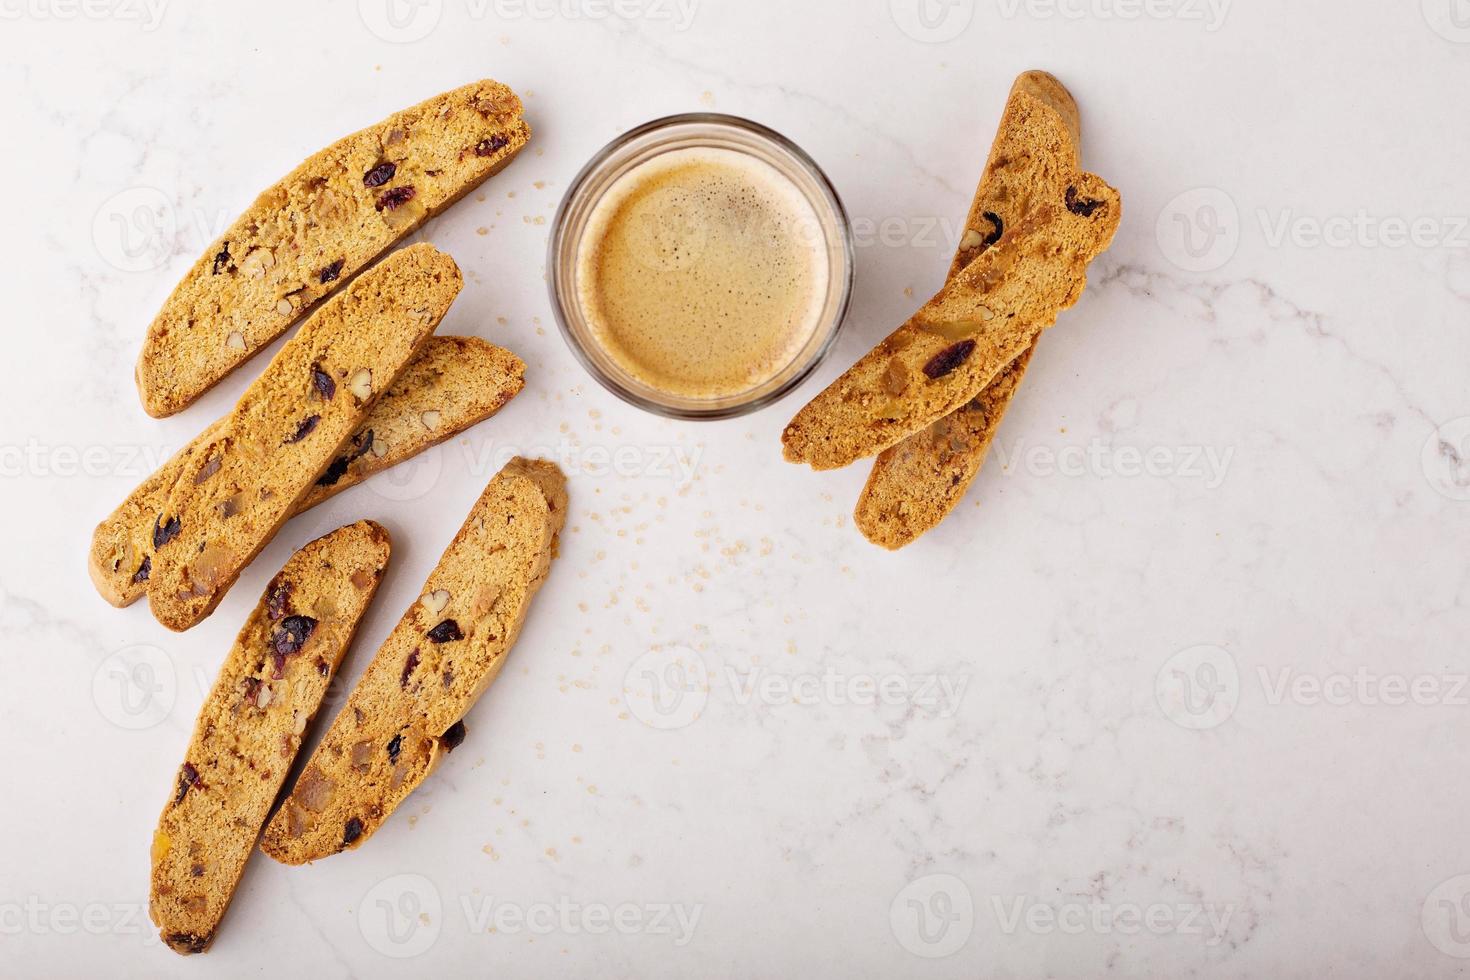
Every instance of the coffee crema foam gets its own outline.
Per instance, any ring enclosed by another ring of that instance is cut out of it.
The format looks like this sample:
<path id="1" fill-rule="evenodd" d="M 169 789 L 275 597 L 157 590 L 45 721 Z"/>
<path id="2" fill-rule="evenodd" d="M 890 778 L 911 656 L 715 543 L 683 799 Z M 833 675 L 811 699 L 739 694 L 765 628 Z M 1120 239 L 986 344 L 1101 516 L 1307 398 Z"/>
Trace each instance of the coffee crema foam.
<path id="1" fill-rule="evenodd" d="M 649 387 L 680 397 L 708 399 L 738 396 L 774 378 L 800 354 L 819 327 L 832 273 L 816 211 L 797 186 L 769 163 L 737 151 L 720 148 L 686 148 L 667 152 L 640 164 L 614 182 L 592 211 L 577 258 L 578 303 L 597 343 L 625 373 Z"/>

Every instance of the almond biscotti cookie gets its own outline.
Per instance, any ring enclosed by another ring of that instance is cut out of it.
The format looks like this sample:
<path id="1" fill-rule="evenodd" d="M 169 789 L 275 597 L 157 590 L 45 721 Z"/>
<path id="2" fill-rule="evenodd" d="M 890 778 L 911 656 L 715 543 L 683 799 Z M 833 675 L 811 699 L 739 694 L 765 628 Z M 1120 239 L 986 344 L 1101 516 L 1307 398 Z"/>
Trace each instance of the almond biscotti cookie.
<path id="1" fill-rule="evenodd" d="M 432 337 L 424 350 L 379 401 L 368 418 L 296 507 L 295 515 L 317 505 L 374 474 L 407 459 L 496 414 L 523 389 L 525 364 L 517 355 L 474 337 Z"/>
<path id="2" fill-rule="evenodd" d="M 492 416 L 521 391 L 524 385 L 524 363 L 514 354 L 474 337 L 433 337 L 394 384 L 375 405 L 365 421 L 293 510 L 292 517 Z M 100 594 L 114 606 L 128 606 L 146 593 L 154 538 L 170 493 L 193 453 L 213 440 L 223 424 L 222 419 L 204 432 L 134 490 L 124 502 L 95 529 L 89 554 L 89 571 Z"/>
<path id="3" fill-rule="evenodd" d="M 282 349 L 239 401 L 218 435 L 188 458 L 158 522 L 148 581 L 149 608 L 161 623 L 173 630 L 186 630 L 210 614 L 242 570 L 269 541 L 358 430 L 383 392 L 389 388 L 427 341 L 462 286 L 460 271 L 450 257 L 425 244 L 412 246 L 390 256 L 320 308 Z"/>
<path id="4" fill-rule="evenodd" d="M 410 233 L 504 167 L 526 146 L 530 135 L 517 94 L 498 82 L 484 80 L 444 93 L 352 135 L 315 154 L 266 192 L 206 251 L 175 290 L 149 328 L 137 366 L 136 378 L 144 409 L 155 418 L 179 412 Z"/>
<path id="5" fill-rule="evenodd" d="M 941 523 L 963 498 L 979 471 L 1030 360 L 1034 347 L 1018 358 L 975 399 L 954 413 L 880 453 L 854 512 L 856 525 L 869 541 L 894 551 Z M 966 230 L 948 274 L 951 278 L 998 240 L 1006 227 L 1015 227 L 1039 199 L 1055 198 L 1079 164 L 1079 116 L 1075 102 L 1060 81 L 1045 72 L 1029 71 L 1016 78 L 965 226 Z"/>
<path id="6" fill-rule="evenodd" d="M 99 594 L 111 604 L 118 607 L 130 605 L 145 594 L 151 573 L 154 535 L 162 536 L 162 512 L 181 472 L 201 449 L 207 446 L 224 430 L 224 420 L 218 420 L 176 453 L 142 483 L 106 518 L 95 528 L 88 557 L 88 571 Z"/>
<path id="7" fill-rule="evenodd" d="M 1119 222 L 1121 203 L 1118 193 L 1094 174 L 1077 173 L 1057 200 L 1039 201 L 1033 213 L 967 267 L 901 327 L 804 407 L 782 433 L 786 459 L 822 469 L 837 468 L 876 454 L 971 401 L 1083 292 L 1087 264 L 1110 244 Z"/>
<path id="8" fill-rule="evenodd" d="M 274 578 L 235 641 L 198 716 L 191 742 L 154 834 L 151 852 L 150 915 L 165 943 L 179 953 L 201 953 L 209 946 L 232 898 L 261 829 L 362 616 L 378 588 L 391 552 L 388 533 L 376 523 L 365 521 L 332 532 L 297 551 Z"/>
<path id="9" fill-rule="evenodd" d="M 947 275 L 952 278 L 1003 236 L 1005 230 L 1018 224 L 1040 199 L 1053 199 L 1058 191 L 1065 193 L 1066 182 L 1080 169 L 1080 117 L 1074 98 L 1058 79 L 1044 71 L 1025 71 L 1014 81 L 965 225 L 965 231 Z"/>
<path id="10" fill-rule="evenodd" d="M 1020 383 L 1034 351 L 1034 345 L 1009 364 L 975 399 L 914 435 L 883 451 L 877 461 L 855 509 L 855 524 L 870 542 L 895 551 L 939 524 L 955 508 L 978 473 L 1006 410 Z"/>
<path id="11" fill-rule="evenodd" d="M 267 826 L 260 847 L 274 859 L 289 864 L 302 864 L 361 845 L 464 737 L 463 718 L 499 672 L 519 632 L 530 603 L 548 573 L 567 508 L 565 479 L 554 463 L 518 458 L 506 466 L 490 483 L 424 586 L 424 595 L 406 613 L 375 656 L 308 763 L 290 795 Z"/>

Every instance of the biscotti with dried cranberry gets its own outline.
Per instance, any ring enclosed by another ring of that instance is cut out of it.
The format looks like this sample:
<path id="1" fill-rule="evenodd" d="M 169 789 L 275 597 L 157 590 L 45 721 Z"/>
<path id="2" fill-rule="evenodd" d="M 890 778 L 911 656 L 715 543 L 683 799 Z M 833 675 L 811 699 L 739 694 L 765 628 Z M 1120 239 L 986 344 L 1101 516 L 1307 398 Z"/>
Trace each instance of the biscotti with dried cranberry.
<path id="1" fill-rule="evenodd" d="M 303 498 L 295 514 L 315 506 L 373 474 L 397 464 L 496 414 L 523 389 L 525 364 L 517 355 L 475 337 L 434 337 L 394 385 L 383 396 L 361 428 Z"/>
<path id="2" fill-rule="evenodd" d="M 981 466 L 1030 362 L 1034 345 L 961 409 L 880 453 L 854 511 L 855 524 L 869 541 L 891 550 L 902 548 L 941 523 L 963 499 Z M 1078 168 L 1080 122 L 1076 103 L 1059 80 L 1044 72 L 1029 71 L 1016 78 L 949 273 L 951 278 L 1001 238 L 1005 229 L 1019 224 L 1037 202 L 1065 193 L 1065 183 Z"/>
<path id="3" fill-rule="evenodd" d="M 1121 212 L 1119 193 L 1092 173 L 1078 173 L 1055 199 L 1039 201 L 1031 215 L 963 270 L 909 320 L 801 410 L 782 434 L 786 459 L 822 469 L 837 468 L 876 454 L 968 403 L 1079 298 L 1085 286 L 1087 265 L 1111 243 Z"/>
<path id="4" fill-rule="evenodd" d="M 475 337 L 432 337 L 421 352 L 375 406 L 363 424 L 293 510 L 292 517 L 494 415 L 524 388 L 524 363 L 515 355 Z M 169 495 L 189 458 L 221 431 L 222 419 L 204 432 L 134 490 L 122 504 L 95 529 L 89 554 L 89 571 L 100 594 L 114 606 L 126 606 L 145 595 L 151 571 L 151 551 Z"/>
<path id="5" fill-rule="evenodd" d="M 381 526 L 366 520 L 334 531 L 297 551 L 273 579 L 235 641 L 198 716 L 191 740 L 154 834 L 151 852 L 150 915 L 165 943 L 179 953 L 202 953 L 212 942 L 269 813 L 363 615 L 379 586 L 391 552 L 389 536 Z"/>
<path id="6" fill-rule="evenodd" d="M 942 522 L 961 501 L 979 470 L 1033 355 L 1034 345 L 1013 361 L 972 401 L 880 454 L 854 510 L 855 524 L 869 541 L 889 550 L 899 550 Z"/>
<path id="7" fill-rule="evenodd" d="M 101 596 L 114 606 L 123 608 L 145 595 L 151 572 L 153 539 L 155 534 L 163 534 L 160 524 L 163 510 L 181 472 L 186 468 L 190 459 L 220 434 L 224 426 L 224 419 L 217 421 L 179 451 L 134 489 L 124 501 L 95 528 L 88 556 L 88 569 L 95 587 Z"/>
<path id="8" fill-rule="evenodd" d="M 422 596 L 404 615 L 368 667 L 307 764 L 290 795 L 266 827 L 260 847 L 275 860 L 299 865 L 361 845 L 464 737 L 464 717 L 498 673 L 518 635 L 531 601 L 547 577 L 568 506 L 564 477 L 554 463 L 517 458 L 493 478 L 425 584 Z"/>
<path id="9" fill-rule="evenodd" d="M 1014 82 L 965 223 L 965 229 L 946 278 L 952 278 L 1002 237 L 1005 230 L 1017 224 L 1042 201 L 1055 199 L 1080 167 L 1080 116 L 1075 100 L 1058 79 L 1044 71 L 1024 71 Z"/>
<path id="10" fill-rule="evenodd" d="M 305 315 L 313 305 L 338 290 L 398 242 L 504 167 L 527 145 L 530 135 L 517 94 L 498 82 L 485 79 L 448 92 L 397 113 L 316 153 L 262 195 L 195 263 L 149 327 L 135 376 L 144 408 L 151 416 L 166 417 L 183 409 Z"/>
<path id="11" fill-rule="evenodd" d="M 181 631 L 195 625 L 212 611 L 246 565 L 265 546 L 362 425 L 378 400 L 422 349 L 462 286 L 461 273 L 451 258 L 424 243 L 396 252 L 323 305 L 281 350 L 241 398 L 219 434 L 188 459 L 164 508 L 151 558 L 148 591 L 151 612 L 165 627 Z"/>

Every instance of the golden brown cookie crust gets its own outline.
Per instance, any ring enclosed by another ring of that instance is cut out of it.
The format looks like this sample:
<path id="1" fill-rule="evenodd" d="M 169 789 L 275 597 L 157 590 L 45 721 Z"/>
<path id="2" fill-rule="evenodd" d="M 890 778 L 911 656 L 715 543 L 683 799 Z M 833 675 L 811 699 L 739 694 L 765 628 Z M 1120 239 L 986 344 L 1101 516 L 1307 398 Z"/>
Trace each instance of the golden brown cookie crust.
<path id="1" fill-rule="evenodd" d="M 524 385 L 524 363 L 515 355 L 476 337 L 432 337 L 397 381 L 374 406 L 366 420 L 291 513 L 293 517 L 376 474 L 390 468 L 491 417 L 520 392 Z M 94 531 L 88 562 L 89 572 L 101 596 L 116 607 L 128 606 L 146 594 L 153 530 L 189 457 L 218 434 L 223 419 L 207 429 L 136 488 Z"/>
<path id="2" fill-rule="evenodd" d="M 425 243 L 396 252 L 323 305 L 284 346 L 239 401 L 217 436 L 190 457 L 175 485 L 154 535 L 148 589 L 150 609 L 162 624 L 177 631 L 187 630 L 210 614 L 244 568 L 269 541 L 350 440 L 380 398 L 424 346 L 461 288 L 463 278 L 452 259 Z"/>
<path id="3" fill-rule="evenodd" d="M 970 264 L 903 325 L 802 409 L 782 433 L 786 459 L 822 469 L 838 468 L 880 452 L 968 403 L 1082 295 L 1088 263 L 1110 244 L 1120 219 L 1121 201 L 1117 191 L 1095 175 L 1079 171 L 1067 184 L 1061 200 L 1043 200 L 1023 221 Z"/>
<path id="4" fill-rule="evenodd" d="M 290 795 L 267 826 L 260 847 L 273 858 L 289 865 L 309 862 L 362 845 L 464 736 L 463 718 L 500 671 L 534 597 L 547 576 L 567 510 L 566 480 L 554 463 L 517 458 L 493 478 L 423 587 L 422 597 L 409 608 L 375 656 L 308 763 Z"/>
<path id="5" fill-rule="evenodd" d="M 213 939 L 232 898 L 261 829 L 389 561 L 391 546 L 386 530 L 366 520 L 334 531 L 297 551 L 273 579 L 237 637 L 198 716 L 191 741 L 155 831 L 151 851 L 150 915 L 165 943 L 179 953 L 203 952 Z"/>
<path id="6" fill-rule="evenodd" d="M 871 542 L 894 551 L 939 525 L 957 507 L 978 473 L 1034 353 L 1034 345 L 973 400 L 956 412 L 880 453 L 853 513 L 857 527 Z M 1029 71 L 1016 78 L 966 222 L 966 229 L 950 268 L 951 279 L 997 240 L 1002 230 L 1019 224 L 1037 197 L 1057 194 L 1057 182 L 1078 167 L 1080 120 L 1075 102 L 1060 81 L 1045 72 Z M 1047 110 L 1054 114 L 1059 125 L 1044 123 Z"/>
<path id="7" fill-rule="evenodd" d="M 391 116 L 314 154 L 261 196 L 195 263 L 150 326 L 136 367 L 136 378 L 143 407 L 154 418 L 176 414 L 362 272 L 387 250 L 503 168 L 525 147 L 530 137 L 518 95 L 497 81 L 481 80 L 437 96 Z"/>

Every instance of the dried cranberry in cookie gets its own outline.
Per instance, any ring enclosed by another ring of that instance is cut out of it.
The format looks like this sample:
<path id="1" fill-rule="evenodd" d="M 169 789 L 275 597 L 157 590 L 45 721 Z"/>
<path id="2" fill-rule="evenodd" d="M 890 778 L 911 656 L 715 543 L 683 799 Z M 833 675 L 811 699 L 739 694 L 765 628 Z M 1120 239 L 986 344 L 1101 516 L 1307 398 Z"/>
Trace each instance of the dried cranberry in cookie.
<path id="1" fill-rule="evenodd" d="M 161 418 L 182 410 L 420 227 L 508 164 L 526 146 L 530 136 L 517 95 L 499 82 L 483 80 L 443 93 L 340 140 L 312 156 L 263 193 L 196 262 L 149 327 L 135 372 L 140 398 L 148 414 Z"/>

